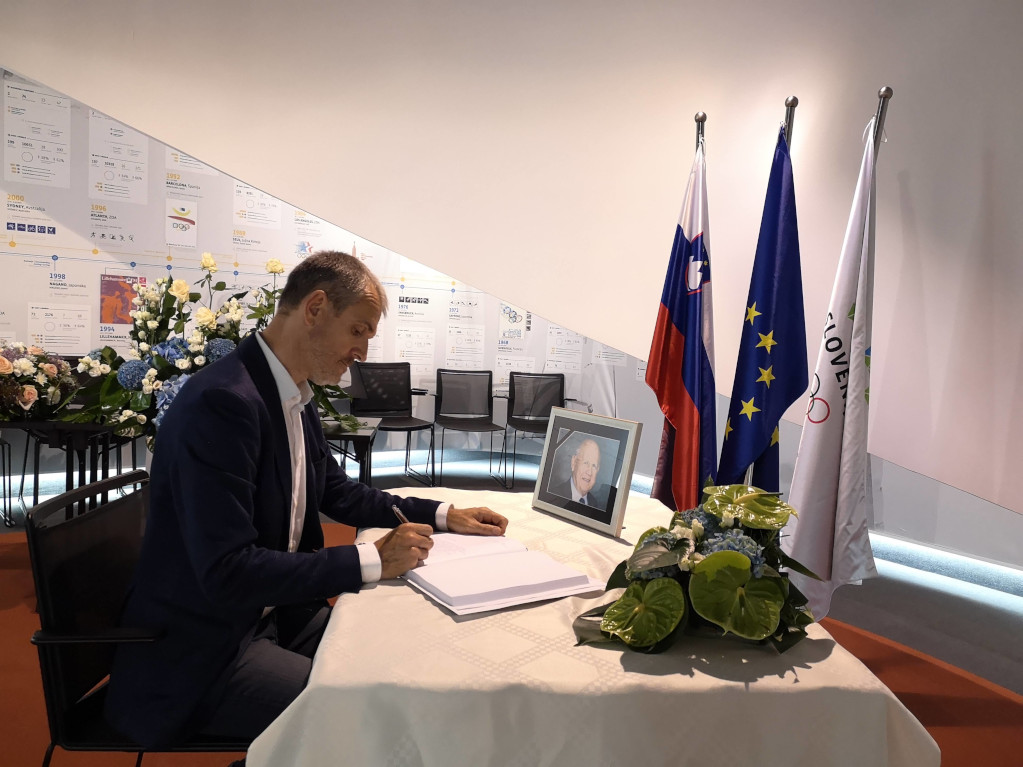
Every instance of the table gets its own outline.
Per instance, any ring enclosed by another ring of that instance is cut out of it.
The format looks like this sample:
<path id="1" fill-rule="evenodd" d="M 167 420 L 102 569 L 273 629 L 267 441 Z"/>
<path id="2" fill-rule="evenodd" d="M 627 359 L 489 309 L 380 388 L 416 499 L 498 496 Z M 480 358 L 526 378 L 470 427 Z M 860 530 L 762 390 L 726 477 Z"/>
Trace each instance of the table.
<path id="1" fill-rule="evenodd" d="M 249 767 L 335 765 L 511 766 L 752 765 L 759 767 L 897 765 L 924 767 L 940 764 L 939 749 L 919 722 L 870 671 L 818 625 L 810 626 L 809 637 L 785 654 L 737 640 L 683 637 L 664 655 L 643 655 L 608 646 L 575 646 L 571 623 L 580 612 L 611 600 L 607 594 L 578 597 L 456 618 L 402 581 L 387 581 L 339 598 L 314 661 L 307 689 L 253 744 L 246 757 Z M 531 494 L 414 488 L 408 494 L 449 500 L 459 506 L 485 504 L 510 518 L 508 535 L 603 580 L 632 549 L 632 544 L 648 527 L 667 522 L 670 513 L 654 499 L 633 495 L 629 497 L 621 541 L 530 509 Z"/>
<path id="2" fill-rule="evenodd" d="M 346 431 L 342 425 L 336 421 L 321 421 L 324 436 L 329 446 L 336 449 L 338 453 L 344 456 L 351 456 L 359 465 L 359 481 L 367 485 L 372 486 L 372 450 L 381 418 L 361 418 L 362 425 L 356 432 Z"/>
<path id="3" fill-rule="evenodd" d="M 114 434 L 118 424 L 82 423 L 40 420 L 36 421 L 0 422 L 1 428 L 20 430 L 35 439 L 33 462 L 33 506 L 39 503 L 39 476 L 40 448 L 44 444 L 48 447 L 60 449 L 65 452 L 66 484 L 65 489 L 70 490 L 108 476 L 110 471 L 109 458 L 111 450 L 129 442 L 130 438 L 120 437 Z M 18 498 L 24 510 L 26 506 L 24 499 L 24 477 L 27 466 L 29 447 L 26 440 L 22 471 L 22 478 Z"/>

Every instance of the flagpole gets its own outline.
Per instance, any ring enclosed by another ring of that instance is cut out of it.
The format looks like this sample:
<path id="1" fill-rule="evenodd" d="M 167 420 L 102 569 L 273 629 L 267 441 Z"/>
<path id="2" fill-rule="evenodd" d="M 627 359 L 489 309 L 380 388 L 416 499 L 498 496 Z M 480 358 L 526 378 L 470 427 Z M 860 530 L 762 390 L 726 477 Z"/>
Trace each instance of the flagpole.
<path id="1" fill-rule="evenodd" d="M 880 142 L 883 135 L 883 130 L 889 101 L 893 94 L 893 89 L 887 85 L 878 90 L 879 102 L 875 118 L 874 137 L 873 135 L 875 156 L 879 148 Z"/>
<path id="2" fill-rule="evenodd" d="M 701 111 L 695 114 L 694 119 L 696 123 L 696 148 L 699 149 L 700 143 L 704 136 L 704 125 L 707 119 L 707 114 Z"/>
<path id="3" fill-rule="evenodd" d="M 796 96 L 791 96 L 785 100 L 786 109 L 785 120 L 785 137 L 786 145 L 791 146 L 791 139 L 792 135 L 795 109 L 798 105 L 799 101 Z"/>

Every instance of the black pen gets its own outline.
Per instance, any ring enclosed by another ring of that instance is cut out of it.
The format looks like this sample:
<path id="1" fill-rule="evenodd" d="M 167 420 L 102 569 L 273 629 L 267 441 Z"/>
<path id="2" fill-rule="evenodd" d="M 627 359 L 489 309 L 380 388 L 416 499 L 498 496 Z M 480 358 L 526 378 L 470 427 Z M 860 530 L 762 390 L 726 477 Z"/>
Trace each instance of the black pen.
<path id="1" fill-rule="evenodd" d="M 402 512 L 397 505 L 392 505 L 392 510 L 400 522 L 401 523 L 409 523 L 408 519 Z"/>

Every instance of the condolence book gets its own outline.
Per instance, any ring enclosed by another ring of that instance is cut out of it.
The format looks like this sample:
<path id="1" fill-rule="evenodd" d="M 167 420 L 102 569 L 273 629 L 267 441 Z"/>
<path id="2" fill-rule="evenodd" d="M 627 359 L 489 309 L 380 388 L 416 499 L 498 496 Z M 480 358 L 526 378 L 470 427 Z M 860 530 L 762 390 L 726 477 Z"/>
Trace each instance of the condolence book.
<path id="1" fill-rule="evenodd" d="M 451 533 L 437 533 L 432 536 L 434 544 L 424 564 L 408 572 L 404 578 L 435 601 L 457 614 L 468 614 L 603 589 L 603 583 L 553 559 L 543 552 L 528 551 L 520 541 L 504 537 L 469 536 Z"/>

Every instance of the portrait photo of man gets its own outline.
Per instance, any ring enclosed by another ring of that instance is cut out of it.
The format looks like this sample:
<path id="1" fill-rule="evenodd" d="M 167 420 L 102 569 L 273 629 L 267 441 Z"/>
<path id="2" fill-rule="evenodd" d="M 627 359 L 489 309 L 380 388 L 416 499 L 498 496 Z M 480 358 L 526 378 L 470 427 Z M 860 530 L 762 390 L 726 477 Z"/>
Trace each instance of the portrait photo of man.
<path id="1" fill-rule="evenodd" d="M 548 489 L 550 493 L 583 505 L 603 510 L 607 507 L 609 489 L 606 483 L 601 482 L 601 447 L 596 439 L 583 435 L 582 439 L 574 441 L 574 450 L 569 442 L 559 450 L 559 454 L 565 452 L 566 458 L 559 457 L 559 461 L 568 465 L 551 479 Z"/>

